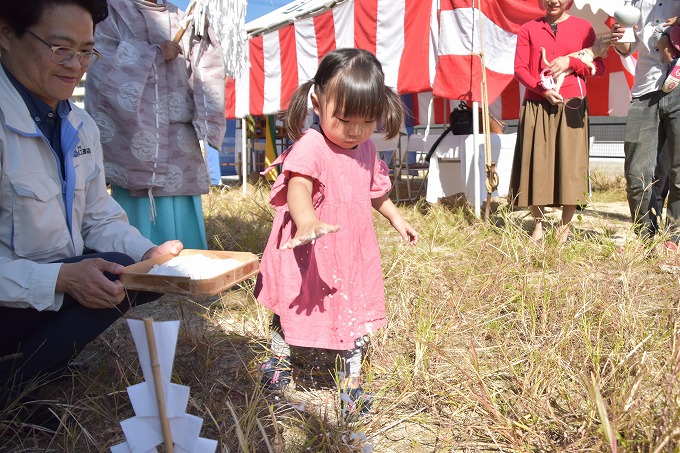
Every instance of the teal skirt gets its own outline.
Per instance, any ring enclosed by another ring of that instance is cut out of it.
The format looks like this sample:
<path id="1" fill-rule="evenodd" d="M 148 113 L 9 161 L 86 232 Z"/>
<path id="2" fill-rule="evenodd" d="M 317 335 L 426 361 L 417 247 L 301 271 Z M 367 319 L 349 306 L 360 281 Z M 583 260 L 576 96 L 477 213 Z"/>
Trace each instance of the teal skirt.
<path id="1" fill-rule="evenodd" d="M 113 197 L 121 206 L 127 214 L 130 224 L 134 226 L 147 238 L 157 245 L 169 240 L 177 239 L 181 241 L 186 249 L 207 249 L 206 235 L 200 195 L 192 196 L 170 196 L 154 197 L 156 209 L 156 217 L 154 222 L 151 221 L 151 213 L 150 201 L 148 197 L 131 197 L 128 190 L 112 185 L 111 192 Z"/>

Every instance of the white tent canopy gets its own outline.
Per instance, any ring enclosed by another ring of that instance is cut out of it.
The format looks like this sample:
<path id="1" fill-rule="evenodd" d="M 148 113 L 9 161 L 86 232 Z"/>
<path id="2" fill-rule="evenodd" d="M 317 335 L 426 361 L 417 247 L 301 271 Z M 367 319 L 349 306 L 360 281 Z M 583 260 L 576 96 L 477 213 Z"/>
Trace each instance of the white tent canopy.
<path id="1" fill-rule="evenodd" d="M 250 36 L 263 34 L 289 24 L 300 18 L 328 10 L 340 1 L 334 0 L 296 0 L 267 14 L 246 23 L 246 31 Z"/>

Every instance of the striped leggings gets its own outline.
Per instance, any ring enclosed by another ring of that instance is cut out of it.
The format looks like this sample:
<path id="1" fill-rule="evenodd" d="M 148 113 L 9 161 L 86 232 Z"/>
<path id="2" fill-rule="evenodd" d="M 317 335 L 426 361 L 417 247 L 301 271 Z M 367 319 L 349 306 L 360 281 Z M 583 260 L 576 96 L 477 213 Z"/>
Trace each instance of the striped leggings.
<path id="1" fill-rule="evenodd" d="M 342 366 L 341 372 L 345 373 L 345 376 L 351 378 L 359 378 L 362 361 L 362 349 L 368 344 L 368 336 L 363 336 L 355 339 L 355 348 L 350 350 L 342 350 L 338 351 L 338 356 L 340 357 Z M 285 341 L 285 337 L 280 324 L 280 317 L 275 314 L 272 320 L 271 353 L 275 356 L 290 356 L 290 347 Z"/>

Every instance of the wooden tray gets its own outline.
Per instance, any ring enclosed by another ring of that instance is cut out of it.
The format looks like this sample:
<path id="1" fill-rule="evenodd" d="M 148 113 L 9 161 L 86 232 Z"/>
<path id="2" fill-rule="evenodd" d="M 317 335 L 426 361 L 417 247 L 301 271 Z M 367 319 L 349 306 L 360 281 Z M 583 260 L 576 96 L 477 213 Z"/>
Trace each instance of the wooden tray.
<path id="1" fill-rule="evenodd" d="M 180 252 L 179 256 L 184 256 L 196 254 L 202 254 L 210 258 L 227 259 L 231 258 L 242 262 L 241 266 L 211 278 L 205 279 L 193 280 L 189 277 L 156 275 L 146 273 L 156 264 L 160 265 L 173 258 L 173 254 L 168 254 L 134 264 L 126 267 L 120 276 L 120 280 L 128 290 L 137 290 L 184 295 L 198 295 L 209 296 L 218 294 L 240 282 L 257 275 L 259 268 L 259 261 L 256 255 L 248 252 L 220 251 L 185 249 Z"/>

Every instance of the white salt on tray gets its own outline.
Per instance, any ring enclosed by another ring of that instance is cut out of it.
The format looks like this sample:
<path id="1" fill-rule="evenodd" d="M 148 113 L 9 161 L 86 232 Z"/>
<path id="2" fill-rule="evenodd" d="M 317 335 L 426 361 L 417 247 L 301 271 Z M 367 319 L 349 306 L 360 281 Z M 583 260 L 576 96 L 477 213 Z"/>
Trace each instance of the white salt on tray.
<path id="1" fill-rule="evenodd" d="M 168 276 L 177 276 L 188 277 L 194 280 L 201 280 L 211 278 L 227 272 L 236 268 L 244 263 L 232 258 L 224 259 L 211 258 L 200 254 L 192 254 L 194 255 L 178 256 L 160 265 L 154 265 L 147 273 L 152 274 Z"/>

